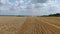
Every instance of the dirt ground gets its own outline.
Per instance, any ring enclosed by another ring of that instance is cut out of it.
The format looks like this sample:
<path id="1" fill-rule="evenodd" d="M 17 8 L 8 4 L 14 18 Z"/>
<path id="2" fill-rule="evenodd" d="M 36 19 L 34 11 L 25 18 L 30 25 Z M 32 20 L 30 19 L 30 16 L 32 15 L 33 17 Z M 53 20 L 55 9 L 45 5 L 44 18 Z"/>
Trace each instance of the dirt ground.
<path id="1" fill-rule="evenodd" d="M 0 34 L 60 34 L 60 17 L 0 17 Z"/>

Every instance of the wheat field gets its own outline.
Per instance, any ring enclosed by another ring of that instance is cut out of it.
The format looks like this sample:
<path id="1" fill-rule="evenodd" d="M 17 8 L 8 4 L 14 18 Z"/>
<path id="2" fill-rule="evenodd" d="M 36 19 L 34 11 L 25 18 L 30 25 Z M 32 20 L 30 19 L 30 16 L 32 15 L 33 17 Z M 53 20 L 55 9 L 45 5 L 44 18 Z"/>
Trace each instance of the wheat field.
<path id="1" fill-rule="evenodd" d="M 0 34 L 60 34 L 60 17 L 0 17 Z"/>

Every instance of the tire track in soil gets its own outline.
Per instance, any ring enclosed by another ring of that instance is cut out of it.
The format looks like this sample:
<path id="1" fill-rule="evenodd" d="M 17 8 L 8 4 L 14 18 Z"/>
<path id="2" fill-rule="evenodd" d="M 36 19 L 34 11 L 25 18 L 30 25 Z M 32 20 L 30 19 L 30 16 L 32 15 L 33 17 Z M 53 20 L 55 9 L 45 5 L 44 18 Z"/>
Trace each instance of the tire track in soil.
<path id="1" fill-rule="evenodd" d="M 37 18 L 39 17 L 27 17 L 26 21 L 25 22 L 21 28 L 19 28 L 18 34 L 60 34 L 60 29 L 54 26 L 47 23 L 46 22 L 46 21 L 39 19 Z"/>

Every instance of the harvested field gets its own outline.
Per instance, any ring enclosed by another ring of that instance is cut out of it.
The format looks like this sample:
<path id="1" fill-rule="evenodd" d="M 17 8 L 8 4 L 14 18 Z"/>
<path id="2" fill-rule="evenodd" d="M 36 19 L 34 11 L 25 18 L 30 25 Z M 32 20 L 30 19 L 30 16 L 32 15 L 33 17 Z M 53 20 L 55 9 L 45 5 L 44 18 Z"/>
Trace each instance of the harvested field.
<path id="1" fill-rule="evenodd" d="M 0 34 L 60 34 L 60 17 L 0 17 Z"/>

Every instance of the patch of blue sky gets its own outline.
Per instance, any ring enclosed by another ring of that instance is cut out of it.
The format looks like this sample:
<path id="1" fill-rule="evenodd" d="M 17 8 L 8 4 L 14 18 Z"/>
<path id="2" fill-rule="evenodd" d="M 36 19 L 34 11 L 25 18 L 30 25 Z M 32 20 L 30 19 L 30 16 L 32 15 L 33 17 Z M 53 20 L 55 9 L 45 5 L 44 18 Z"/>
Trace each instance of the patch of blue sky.
<path id="1" fill-rule="evenodd" d="M 59 2 L 60 4 L 60 0 L 56 0 Z"/>
<path id="2" fill-rule="evenodd" d="M 29 2 L 29 0 L 23 0 L 24 2 L 24 3 L 28 4 Z"/>
<path id="3" fill-rule="evenodd" d="M 8 1 L 13 3 L 17 1 L 18 0 L 10 0 Z"/>

